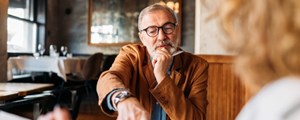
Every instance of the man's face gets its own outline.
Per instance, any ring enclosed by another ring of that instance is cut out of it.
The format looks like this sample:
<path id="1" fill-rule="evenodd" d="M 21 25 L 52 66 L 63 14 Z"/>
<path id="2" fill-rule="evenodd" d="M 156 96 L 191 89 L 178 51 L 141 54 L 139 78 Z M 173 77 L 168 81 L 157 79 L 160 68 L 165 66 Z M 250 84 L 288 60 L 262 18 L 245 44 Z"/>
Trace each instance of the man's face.
<path id="1" fill-rule="evenodd" d="M 176 50 L 178 46 L 177 35 L 178 28 L 176 25 L 173 32 L 171 33 L 166 33 L 167 30 L 173 27 L 171 26 L 174 25 L 175 21 L 170 13 L 165 10 L 157 10 L 152 12 L 151 12 L 144 15 L 143 19 L 141 21 L 141 29 L 145 29 L 148 28 L 147 32 L 146 30 L 140 32 L 139 35 L 140 38 L 142 42 L 147 48 L 147 49 L 150 54 L 151 55 L 156 52 L 156 50 L 164 48 L 168 50 L 171 54 L 176 51 Z M 157 35 L 155 37 L 155 29 L 157 27 L 161 27 L 163 28 L 159 28 L 158 31 Z M 150 36 L 152 32 L 154 35 Z M 148 30 L 148 34 L 147 33 Z"/>

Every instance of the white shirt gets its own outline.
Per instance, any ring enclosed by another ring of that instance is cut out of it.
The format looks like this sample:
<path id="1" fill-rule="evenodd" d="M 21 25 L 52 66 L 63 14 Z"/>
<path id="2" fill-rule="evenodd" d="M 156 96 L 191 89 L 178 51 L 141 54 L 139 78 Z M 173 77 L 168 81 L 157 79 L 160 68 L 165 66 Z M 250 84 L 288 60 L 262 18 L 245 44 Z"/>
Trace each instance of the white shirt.
<path id="1" fill-rule="evenodd" d="M 237 117 L 236 120 L 300 120 L 300 77 L 285 77 L 280 79 L 279 79 L 267 85 L 260 90 L 257 95 L 254 96 L 244 107 Z"/>

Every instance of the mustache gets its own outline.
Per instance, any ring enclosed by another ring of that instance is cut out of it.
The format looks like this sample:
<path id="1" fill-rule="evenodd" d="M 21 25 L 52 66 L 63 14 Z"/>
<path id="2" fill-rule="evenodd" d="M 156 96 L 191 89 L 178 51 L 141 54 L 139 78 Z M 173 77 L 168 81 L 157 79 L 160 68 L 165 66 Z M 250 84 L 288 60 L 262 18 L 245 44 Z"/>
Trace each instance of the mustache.
<path id="1" fill-rule="evenodd" d="M 169 46 L 173 48 L 174 48 L 174 44 L 169 40 L 164 40 L 166 41 L 161 41 L 157 42 L 154 46 L 155 46 L 154 49 L 155 50 L 161 46 Z"/>

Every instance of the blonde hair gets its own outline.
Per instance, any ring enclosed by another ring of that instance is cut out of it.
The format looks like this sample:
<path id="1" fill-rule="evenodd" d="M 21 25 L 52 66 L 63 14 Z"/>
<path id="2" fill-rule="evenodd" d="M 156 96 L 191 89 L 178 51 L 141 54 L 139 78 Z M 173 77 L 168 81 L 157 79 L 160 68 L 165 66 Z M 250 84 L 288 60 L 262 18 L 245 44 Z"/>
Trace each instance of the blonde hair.
<path id="1" fill-rule="evenodd" d="M 244 80 L 249 83 L 253 83 L 259 87 L 260 87 L 278 78 L 289 75 L 300 75 L 300 0 L 222 0 L 219 7 L 217 7 L 217 17 L 224 32 L 229 39 L 226 46 L 229 50 L 237 53 L 235 64 L 236 72 Z"/>

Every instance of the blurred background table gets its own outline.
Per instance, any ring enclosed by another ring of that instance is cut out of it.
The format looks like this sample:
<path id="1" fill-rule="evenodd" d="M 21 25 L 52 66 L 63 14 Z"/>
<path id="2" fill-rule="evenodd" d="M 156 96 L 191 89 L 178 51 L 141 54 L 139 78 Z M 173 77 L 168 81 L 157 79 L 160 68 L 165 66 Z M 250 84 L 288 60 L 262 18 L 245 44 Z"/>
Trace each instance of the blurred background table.
<path id="1" fill-rule="evenodd" d="M 40 57 L 24 56 L 20 56 L 18 57 L 10 57 L 8 60 L 8 69 L 7 67 L 8 75 L 8 81 L 13 79 L 13 76 L 15 73 L 27 71 L 32 72 L 53 72 L 55 73 L 64 80 L 66 81 L 67 79 L 66 74 L 76 73 L 80 74 L 83 67 L 83 65 L 87 58 L 83 57 L 73 57 L 69 58 L 65 57 L 54 57 L 44 56 Z"/>
<path id="2" fill-rule="evenodd" d="M 42 113 L 43 109 L 44 108 L 50 109 L 46 107 L 50 105 L 48 104 L 54 104 L 55 100 L 53 95 L 49 92 L 44 92 L 50 90 L 53 88 L 53 84 L 48 84 L 28 83 L 12 83 L 8 82 L 6 83 L 0 83 L 0 110 L 4 110 L 19 109 L 23 108 L 24 105 L 33 105 L 32 114 L 32 118 L 35 119 Z"/>
<path id="3" fill-rule="evenodd" d="M 8 82 L 6 83 L 0 83 L 0 101 L 3 100 L 5 100 L 6 99 L 1 97 L 3 97 L 17 94 L 17 96 L 24 96 L 35 93 L 45 91 L 43 90 L 48 90 L 52 88 L 53 88 L 53 84 L 47 84 L 31 83 L 12 83 Z"/>

